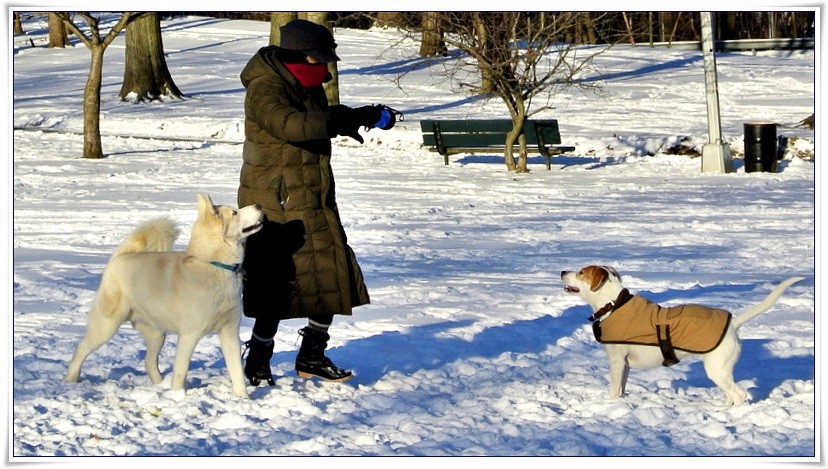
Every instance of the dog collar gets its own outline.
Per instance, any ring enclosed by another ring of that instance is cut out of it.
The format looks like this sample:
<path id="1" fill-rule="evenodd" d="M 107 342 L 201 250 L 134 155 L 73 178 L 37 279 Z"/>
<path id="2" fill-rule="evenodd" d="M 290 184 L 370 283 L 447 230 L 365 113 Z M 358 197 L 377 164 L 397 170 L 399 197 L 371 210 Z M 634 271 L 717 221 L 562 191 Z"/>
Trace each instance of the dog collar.
<path id="1" fill-rule="evenodd" d="M 227 264 L 216 261 L 211 261 L 210 264 L 219 268 L 224 269 L 243 276 L 245 275 L 245 271 L 240 264 Z"/>
<path id="2" fill-rule="evenodd" d="M 629 292 L 629 290 L 625 288 L 626 289 L 622 289 L 618 296 L 615 300 L 612 300 L 598 310 L 591 316 L 587 319 L 591 322 L 595 322 L 605 315 L 618 308 L 624 305 L 632 296 Z"/>

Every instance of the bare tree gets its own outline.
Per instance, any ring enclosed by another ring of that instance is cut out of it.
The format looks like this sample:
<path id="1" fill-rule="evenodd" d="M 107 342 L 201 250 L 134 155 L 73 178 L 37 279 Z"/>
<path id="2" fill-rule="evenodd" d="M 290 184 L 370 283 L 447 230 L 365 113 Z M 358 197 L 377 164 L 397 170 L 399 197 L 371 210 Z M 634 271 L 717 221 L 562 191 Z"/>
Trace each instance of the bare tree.
<path id="1" fill-rule="evenodd" d="M 70 44 L 68 39 L 67 28 L 58 13 L 54 12 L 50 12 L 48 15 L 49 39 L 48 46 L 50 48 L 63 48 Z M 64 12 L 62 13 L 65 15 L 68 13 Z"/>
<path id="2" fill-rule="evenodd" d="M 529 116 L 552 108 L 552 100 L 557 90 L 569 86 L 589 86 L 574 79 L 602 49 L 582 50 L 575 54 L 575 46 L 561 41 L 577 23 L 577 13 L 548 14 L 513 12 L 444 12 L 441 19 L 447 32 L 445 39 L 447 45 L 466 53 L 466 57 L 445 67 L 444 74 L 459 88 L 475 88 L 476 84 L 468 81 L 469 77 L 478 77 L 481 86 L 477 89 L 501 100 L 509 112 L 513 125 L 505 140 L 505 164 L 510 171 L 528 172 L 527 148 L 523 127 Z M 514 159 L 513 147 L 516 143 L 519 147 L 518 161 Z M 597 17 L 594 13 L 590 21 L 595 21 Z"/>
<path id="3" fill-rule="evenodd" d="M 163 95 L 175 98 L 182 98 L 182 93 L 175 84 L 169 71 L 164 54 L 159 15 L 154 12 L 139 14 L 129 22 L 126 28 L 126 41 L 124 75 L 122 87 L 118 96 L 123 100 L 130 100 L 138 102 L 160 100 Z"/>
<path id="4" fill-rule="evenodd" d="M 137 13 L 123 13 L 116 23 L 106 35 L 101 37 L 98 18 L 87 12 L 77 13 L 86 23 L 88 27 L 88 32 L 82 31 L 73 21 L 67 13 L 56 13 L 70 30 L 89 48 L 91 54 L 90 69 L 83 96 L 84 137 L 83 158 L 103 158 L 100 130 L 100 97 L 102 78 L 103 57 L 106 49 L 124 28 L 128 22 Z"/>

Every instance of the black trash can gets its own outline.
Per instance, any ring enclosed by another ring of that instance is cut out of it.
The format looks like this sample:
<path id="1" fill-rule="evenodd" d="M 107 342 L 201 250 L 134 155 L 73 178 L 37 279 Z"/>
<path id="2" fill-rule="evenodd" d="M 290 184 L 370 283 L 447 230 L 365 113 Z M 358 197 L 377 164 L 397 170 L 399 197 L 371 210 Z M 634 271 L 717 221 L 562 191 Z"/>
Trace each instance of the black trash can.
<path id="1" fill-rule="evenodd" d="M 752 122 L 750 123 L 744 123 L 744 155 L 745 172 L 776 172 L 777 168 L 777 148 L 778 144 L 777 135 L 777 124 L 772 122 Z"/>

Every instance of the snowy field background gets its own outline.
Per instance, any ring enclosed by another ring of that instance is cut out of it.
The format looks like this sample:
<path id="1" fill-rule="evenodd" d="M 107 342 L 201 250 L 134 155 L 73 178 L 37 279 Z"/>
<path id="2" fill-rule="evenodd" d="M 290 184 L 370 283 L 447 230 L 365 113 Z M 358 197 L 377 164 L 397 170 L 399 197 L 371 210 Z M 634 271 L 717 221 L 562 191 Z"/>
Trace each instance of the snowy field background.
<path id="1" fill-rule="evenodd" d="M 45 24 L 26 23 L 27 36 L 12 39 L 13 132 L 9 131 L 11 220 L 9 456 L 12 460 L 100 462 L 83 456 L 639 456 L 645 464 L 663 456 L 713 456 L 777 462 L 819 460 L 816 288 L 816 184 L 814 131 L 795 125 L 815 111 L 815 54 L 811 52 L 718 53 L 723 133 L 734 154 L 734 174 L 702 174 L 698 157 L 664 154 L 666 149 L 682 139 L 698 149 L 708 141 L 701 52 L 621 46 L 599 57 L 586 78 L 600 84 L 599 92 L 566 91 L 555 97 L 556 109 L 539 117 L 559 118 L 564 143 L 577 147 L 571 155 L 554 158 L 551 172 L 534 156 L 529 174 L 509 174 L 498 155 L 457 155 L 444 167 L 442 157 L 420 146 L 420 118 L 483 118 L 507 115 L 497 101 L 484 102 L 452 88 L 437 75 L 442 65 L 417 57 L 416 42 L 386 48 L 394 30 L 336 30 L 343 104 L 383 103 L 405 112 L 405 120 L 389 131 L 371 130 L 364 145 L 336 138 L 333 161 L 344 225 L 365 273 L 373 303 L 335 321 L 329 355 L 357 376 L 345 385 L 299 380 L 292 370 L 301 320 L 282 323 L 272 364 L 277 386 L 253 388 L 249 402 L 232 397 L 216 335 L 207 337 L 196 348 L 184 397 L 151 383 L 143 370 L 143 340 L 129 325 L 86 361 L 79 384 L 63 383 L 66 366 L 85 329 L 87 312 L 108 256 L 136 224 L 166 213 L 182 223 L 181 250 L 196 214 L 196 193 L 209 193 L 217 203 L 234 204 L 243 142 L 243 89 L 237 76 L 251 55 L 267 43 L 268 23 L 186 17 L 162 22 L 168 67 L 187 99 L 139 104 L 118 101 L 123 71 L 124 35 L 106 51 L 102 100 L 103 161 L 81 160 L 82 97 L 90 52 L 81 44 L 61 50 L 46 48 Z M 743 353 L 734 375 L 753 397 L 744 407 L 724 407 L 724 396 L 706 377 L 700 360 L 686 360 L 673 367 L 632 371 L 626 398 L 608 399 L 608 359 L 590 334 L 587 305 L 564 293 L 559 272 L 592 263 L 616 266 L 631 289 L 663 304 L 704 303 L 740 312 L 761 299 L 782 279 L 798 274 L 807 278 L 787 291 L 775 308 L 742 327 Z M 775 173 L 744 173 L 742 123 L 755 120 L 777 121 L 780 135 L 798 137 Z M 162 373 L 169 374 L 175 342 L 173 335 L 161 355 Z M 253 321 L 244 318 L 240 340 L 248 339 Z"/>

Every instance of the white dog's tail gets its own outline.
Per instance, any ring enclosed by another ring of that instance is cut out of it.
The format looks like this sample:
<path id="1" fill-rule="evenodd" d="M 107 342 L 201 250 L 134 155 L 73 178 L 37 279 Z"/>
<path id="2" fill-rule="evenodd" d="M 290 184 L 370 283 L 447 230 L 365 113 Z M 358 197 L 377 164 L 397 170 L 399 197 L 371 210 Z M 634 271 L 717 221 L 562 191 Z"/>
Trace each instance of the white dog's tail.
<path id="1" fill-rule="evenodd" d="M 804 277 L 792 277 L 780 283 L 761 303 L 754 306 L 742 314 L 732 319 L 732 326 L 737 329 L 746 322 L 771 308 L 776 302 L 783 292 L 791 285 L 799 281 L 804 279 Z"/>
<path id="2" fill-rule="evenodd" d="M 147 221 L 134 230 L 120 246 L 113 252 L 113 257 L 124 253 L 147 252 L 159 252 L 170 251 L 180 232 L 175 223 L 169 217 L 160 217 Z"/>

